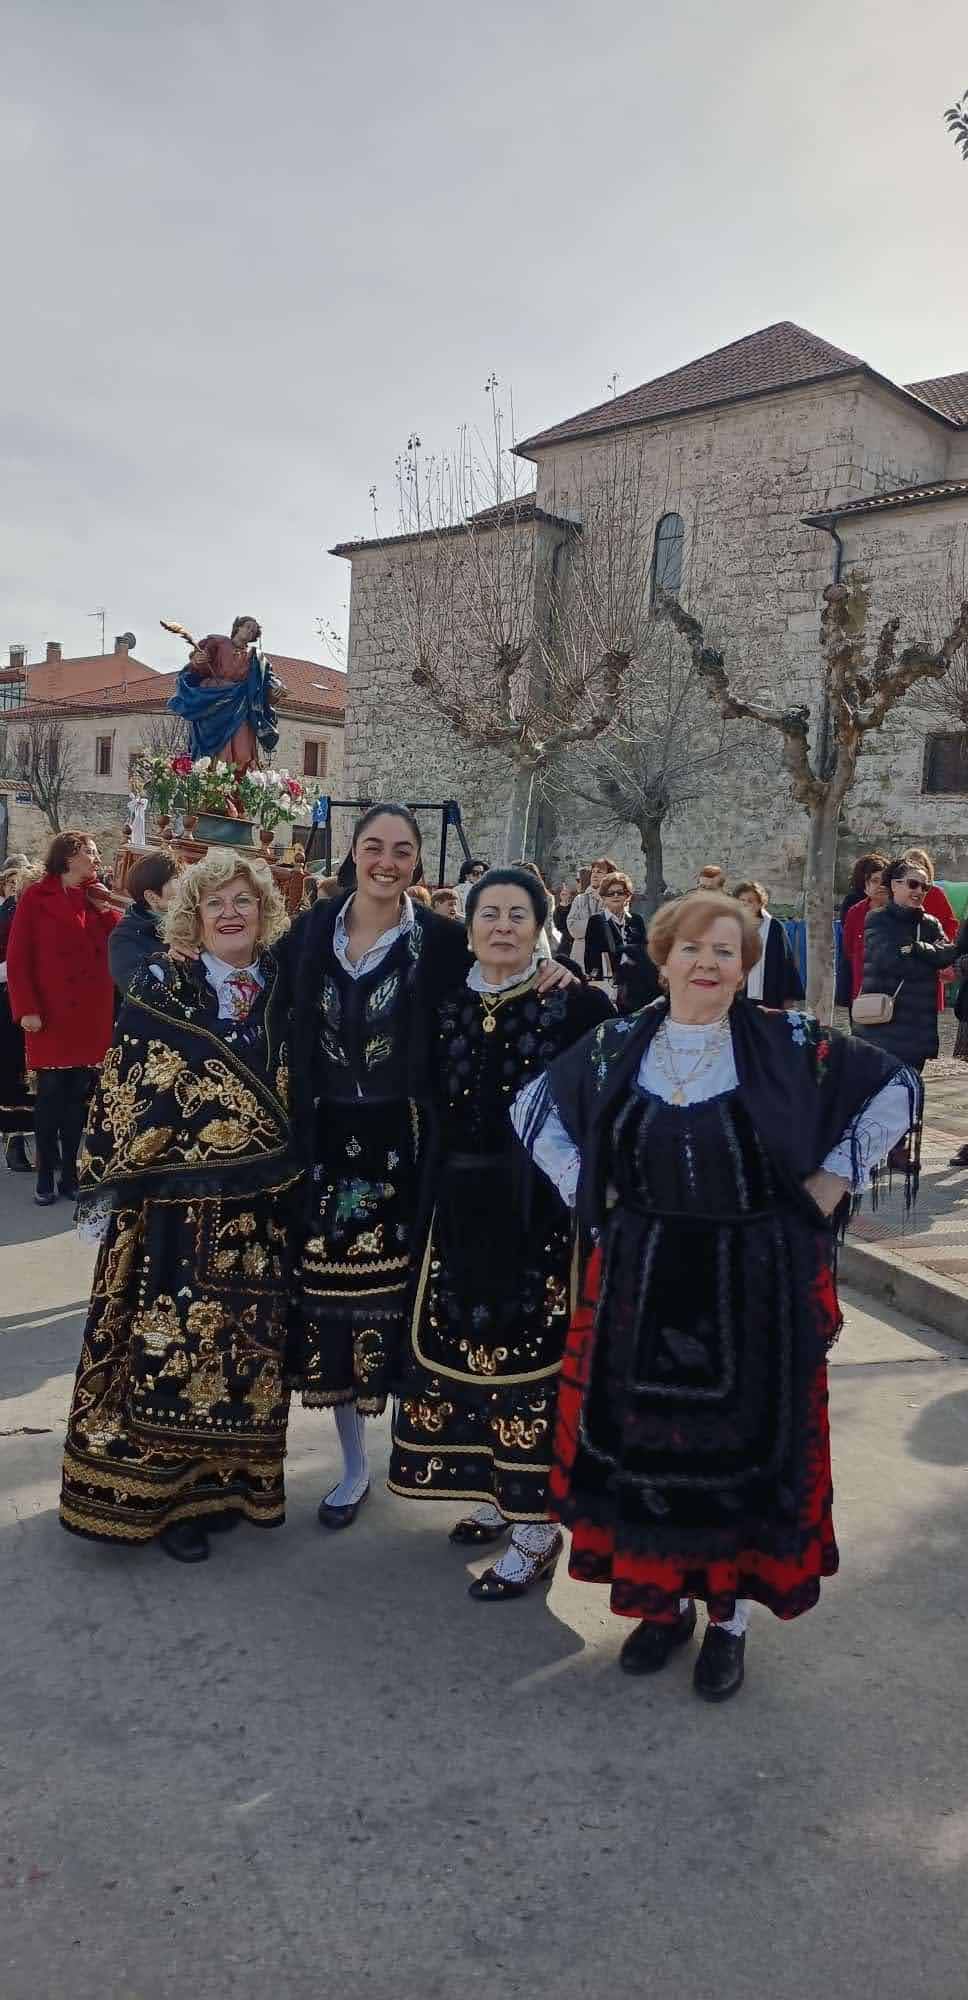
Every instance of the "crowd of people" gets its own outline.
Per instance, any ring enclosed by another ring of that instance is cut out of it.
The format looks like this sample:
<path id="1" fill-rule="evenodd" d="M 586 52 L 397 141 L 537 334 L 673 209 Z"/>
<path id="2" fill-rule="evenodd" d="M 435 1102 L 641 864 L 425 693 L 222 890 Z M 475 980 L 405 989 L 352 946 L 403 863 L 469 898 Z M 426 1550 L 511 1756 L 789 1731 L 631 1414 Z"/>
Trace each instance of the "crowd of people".
<path id="1" fill-rule="evenodd" d="M 408 808 L 389 803 L 362 814 L 341 876 L 317 883 L 292 924 L 265 861 L 217 847 L 188 868 L 161 848 L 137 861 L 123 911 L 103 892 L 95 843 L 82 833 L 57 835 L 39 872 L 19 857 L 0 883 L 5 982 L 0 1038 L 9 1165 L 22 1172 L 33 1123 L 39 1203 L 69 1198 L 98 1255 L 67 1429 L 60 1519 L 76 1534 L 132 1545 L 155 1540 L 180 1563 L 204 1562 L 218 1530 L 282 1522 L 289 1399 L 334 1413 L 343 1469 L 317 1506 L 327 1531 L 350 1529 L 372 1493 L 366 1422 L 393 1403 L 389 1489 L 406 1499 L 460 1503 L 449 1541 L 494 1555 L 469 1588 L 479 1602 L 519 1598 L 552 1576 L 571 1527 L 570 1574 L 608 1587 L 613 1610 L 636 1622 L 620 1653 L 625 1672 L 653 1674 L 708 1614 L 693 1681 L 700 1697 L 722 1702 L 741 1687 L 750 1604 L 789 1620 L 810 1609 L 838 1562 L 832 1519 L 825 1355 L 840 1326 L 833 1265 L 836 1226 L 887 1158 L 915 1184 L 921 1097 L 923 993 L 959 954 L 918 915 L 921 866 L 913 857 L 883 870 L 884 906 L 867 893 L 860 988 L 853 943 L 852 1003 L 888 972 L 877 923 L 885 915 L 919 1004 L 845 1038 L 804 1015 L 798 966 L 763 885 L 710 868 L 645 923 L 630 878 L 606 856 L 552 895 L 532 861 L 497 867 L 468 857 L 455 885 L 423 883 L 420 826 Z"/>

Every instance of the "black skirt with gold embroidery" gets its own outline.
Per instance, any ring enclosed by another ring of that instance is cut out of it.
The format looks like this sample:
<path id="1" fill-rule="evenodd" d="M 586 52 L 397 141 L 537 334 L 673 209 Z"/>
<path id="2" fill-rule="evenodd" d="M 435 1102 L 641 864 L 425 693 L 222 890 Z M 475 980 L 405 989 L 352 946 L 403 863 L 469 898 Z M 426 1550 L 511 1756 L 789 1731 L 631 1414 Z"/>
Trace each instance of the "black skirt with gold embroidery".
<path id="1" fill-rule="evenodd" d="M 362 1099 L 327 1101 L 320 1108 L 312 1226 L 296 1265 L 286 1375 L 307 1407 L 327 1407 L 355 1401 L 362 1414 L 378 1414 L 384 1407 L 398 1375 L 412 1265 L 412 1242 L 427 1124 L 426 1117 L 414 1102 Z"/>
<path id="2" fill-rule="evenodd" d="M 287 1217 L 281 1197 L 240 1195 L 169 1201 L 151 1200 L 113 1214 L 100 1252 L 68 1424 L 61 1503 L 61 1523 L 80 1534 L 131 1542 L 147 1540 L 174 1523 L 234 1510 L 255 1523 L 273 1525 L 285 1519 L 283 1469 L 289 1397 L 282 1380 L 287 1294 Z"/>
<path id="3" fill-rule="evenodd" d="M 283 1462 L 289 1398 L 282 1372 L 291 1257 L 290 1204 L 295 1183 L 286 1106 L 285 1013 L 276 1005 L 276 967 L 269 953 L 261 959 L 265 994 L 245 1024 L 220 1023 L 214 994 L 199 966 L 166 967 L 163 981 L 139 974 L 120 1015 L 92 1104 L 82 1157 L 81 1210 L 102 1214 L 105 1224 L 67 1428 L 61 1504 L 62 1525 L 79 1534 L 126 1542 L 146 1542 L 170 1524 L 230 1510 L 269 1526 L 284 1518 Z"/>
<path id="4" fill-rule="evenodd" d="M 570 1317 L 573 1233 L 571 1217 L 547 1179 L 532 1168 L 514 1140 L 508 1108 L 525 1081 L 611 1010 L 599 994 L 581 986 L 539 997 L 532 985 L 487 1018 L 480 997 L 464 988 L 440 1009 L 439 1063 L 446 1096 L 433 1219 L 427 1231 L 412 1314 L 402 1397 L 395 1412 L 389 1486 L 396 1493 L 415 1498 L 492 1501 L 510 1521 L 547 1518 L 547 1486 L 560 1365 Z"/>

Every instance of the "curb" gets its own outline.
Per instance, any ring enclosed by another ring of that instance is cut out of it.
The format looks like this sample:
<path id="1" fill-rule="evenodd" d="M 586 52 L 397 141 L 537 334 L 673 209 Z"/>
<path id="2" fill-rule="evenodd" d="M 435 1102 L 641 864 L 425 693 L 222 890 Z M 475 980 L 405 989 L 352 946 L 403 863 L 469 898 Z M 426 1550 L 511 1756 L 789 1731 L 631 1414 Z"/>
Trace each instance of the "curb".
<path id="1" fill-rule="evenodd" d="M 937 1274 L 928 1275 L 899 1261 L 892 1252 L 871 1245 L 847 1242 L 840 1247 L 838 1258 L 838 1278 L 861 1293 L 887 1304 L 968 1347 L 968 1295 L 963 1287 Z"/>

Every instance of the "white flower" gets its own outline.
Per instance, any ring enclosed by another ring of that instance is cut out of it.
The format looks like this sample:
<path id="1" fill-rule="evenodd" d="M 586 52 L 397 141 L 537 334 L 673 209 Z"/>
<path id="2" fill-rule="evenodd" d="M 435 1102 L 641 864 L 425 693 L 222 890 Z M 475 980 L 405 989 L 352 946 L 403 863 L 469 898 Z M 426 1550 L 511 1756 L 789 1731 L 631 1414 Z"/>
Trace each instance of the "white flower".
<path id="1" fill-rule="evenodd" d="M 253 768 L 247 774 L 249 782 L 260 788 L 265 789 L 267 784 L 267 774 L 261 770 Z"/>
<path id="2" fill-rule="evenodd" d="M 193 771 L 198 774 L 204 774 L 211 768 L 212 760 L 209 756 L 203 756 L 194 761 L 193 766 Z"/>

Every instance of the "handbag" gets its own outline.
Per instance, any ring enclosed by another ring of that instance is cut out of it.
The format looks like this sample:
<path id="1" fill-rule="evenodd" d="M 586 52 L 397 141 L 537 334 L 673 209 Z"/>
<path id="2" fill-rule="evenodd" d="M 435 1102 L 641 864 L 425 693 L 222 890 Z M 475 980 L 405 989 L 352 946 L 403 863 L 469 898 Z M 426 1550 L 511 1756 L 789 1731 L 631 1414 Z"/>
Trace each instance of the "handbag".
<path id="1" fill-rule="evenodd" d="M 852 1022 L 857 1025 L 867 1027 L 882 1027 L 893 1022 L 896 999 L 903 985 L 903 979 L 893 994 L 877 993 L 861 994 L 854 999 L 851 1011 Z"/>

